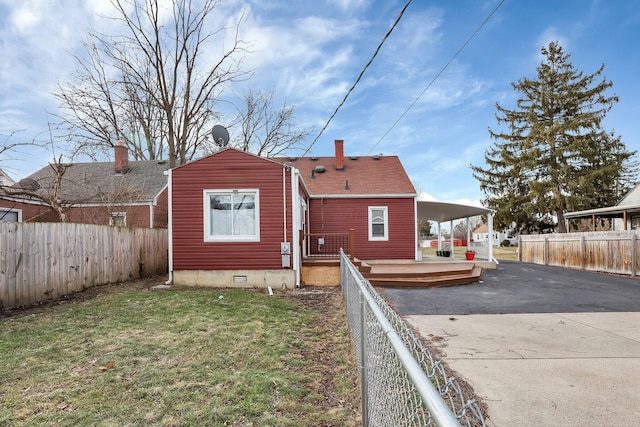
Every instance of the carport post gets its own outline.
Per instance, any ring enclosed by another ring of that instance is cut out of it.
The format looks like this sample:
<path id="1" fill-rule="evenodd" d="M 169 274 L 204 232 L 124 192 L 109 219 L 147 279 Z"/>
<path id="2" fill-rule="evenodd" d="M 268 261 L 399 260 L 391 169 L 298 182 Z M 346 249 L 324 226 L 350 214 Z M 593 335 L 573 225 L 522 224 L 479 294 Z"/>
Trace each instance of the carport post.
<path id="1" fill-rule="evenodd" d="M 439 220 L 437 224 L 438 236 L 438 243 L 437 247 L 438 251 L 441 251 L 442 249 L 441 240 L 442 242 L 441 224 Z"/>
<path id="2" fill-rule="evenodd" d="M 487 214 L 488 224 L 488 246 L 489 244 L 488 251 L 488 261 L 492 261 L 493 259 L 493 213 L 491 212 Z"/>
<path id="3" fill-rule="evenodd" d="M 453 226 L 453 220 L 450 220 L 450 248 L 451 252 L 450 253 L 450 257 L 453 258 L 454 256 L 454 245 Z"/>

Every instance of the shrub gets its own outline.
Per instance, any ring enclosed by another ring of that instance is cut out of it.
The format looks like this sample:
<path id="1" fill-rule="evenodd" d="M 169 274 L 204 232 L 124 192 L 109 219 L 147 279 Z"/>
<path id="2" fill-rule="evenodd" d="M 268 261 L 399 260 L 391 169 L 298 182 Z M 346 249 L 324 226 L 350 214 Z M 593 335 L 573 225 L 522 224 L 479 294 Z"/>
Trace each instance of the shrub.
<path id="1" fill-rule="evenodd" d="M 511 245 L 511 243 L 509 239 L 506 239 L 502 241 L 501 246 L 506 247 L 512 246 Z"/>

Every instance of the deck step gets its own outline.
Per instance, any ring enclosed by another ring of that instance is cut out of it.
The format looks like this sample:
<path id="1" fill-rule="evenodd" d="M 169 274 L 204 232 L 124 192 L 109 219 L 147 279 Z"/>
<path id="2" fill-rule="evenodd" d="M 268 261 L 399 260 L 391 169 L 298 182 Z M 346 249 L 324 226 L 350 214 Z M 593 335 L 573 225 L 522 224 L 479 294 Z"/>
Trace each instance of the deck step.
<path id="1" fill-rule="evenodd" d="M 483 268 L 473 266 L 471 270 L 464 272 L 447 272 L 443 271 L 440 275 L 431 274 L 423 276 L 418 276 L 414 274 L 411 277 L 394 275 L 395 274 L 382 275 L 378 274 L 373 277 L 368 277 L 368 275 L 364 275 L 373 286 L 396 287 L 421 287 L 426 288 L 448 286 L 477 283 L 482 278 Z"/>

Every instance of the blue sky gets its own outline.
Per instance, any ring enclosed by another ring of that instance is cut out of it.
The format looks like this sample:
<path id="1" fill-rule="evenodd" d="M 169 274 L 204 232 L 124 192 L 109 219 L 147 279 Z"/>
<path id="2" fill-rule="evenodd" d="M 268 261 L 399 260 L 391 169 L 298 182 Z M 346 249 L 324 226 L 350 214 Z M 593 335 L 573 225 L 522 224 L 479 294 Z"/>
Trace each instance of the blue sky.
<path id="1" fill-rule="evenodd" d="M 604 62 L 606 78 L 614 82 L 613 92 L 621 98 L 605 120 L 604 128 L 616 131 L 631 150 L 640 150 L 640 85 L 637 80 L 640 73 L 640 8 L 635 0 L 598 1 L 576 0 L 506 0 L 487 24 L 389 133 L 390 128 L 501 1 L 497 0 L 414 0 L 353 93 L 309 153 L 318 156 L 333 155 L 334 139 L 345 139 L 345 155 L 398 154 L 417 189 L 430 199 L 477 204 L 482 197 L 478 183 L 472 176 L 469 164 L 483 164 L 484 153 L 491 143 L 487 128 L 495 128 L 495 102 L 512 109 L 518 95 L 510 85 L 523 77 L 534 77 L 541 59 L 540 48 L 552 41 L 560 41 L 577 69 L 592 74 Z M 241 37 L 254 42 L 253 52 L 245 58 L 245 65 L 256 70 L 253 78 L 232 88 L 235 93 L 251 88 L 276 91 L 278 101 L 296 105 L 298 122 L 316 128 L 304 147 L 311 143 L 351 86 L 404 5 L 406 1 L 334 0 L 315 1 L 305 0 L 224 0 L 219 10 L 220 19 L 246 12 Z M 29 140 L 43 133 L 57 108 L 51 93 L 75 68 L 71 53 L 77 53 L 85 27 L 107 29 L 110 24 L 97 15 L 108 11 L 107 0 L 0 0 L 0 137 L 3 141 L 11 132 L 19 131 L 10 141 Z M 17 180 L 46 165 L 52 156 L 50 151 L 28 149 L 0 159 L 0 166 Z"/>

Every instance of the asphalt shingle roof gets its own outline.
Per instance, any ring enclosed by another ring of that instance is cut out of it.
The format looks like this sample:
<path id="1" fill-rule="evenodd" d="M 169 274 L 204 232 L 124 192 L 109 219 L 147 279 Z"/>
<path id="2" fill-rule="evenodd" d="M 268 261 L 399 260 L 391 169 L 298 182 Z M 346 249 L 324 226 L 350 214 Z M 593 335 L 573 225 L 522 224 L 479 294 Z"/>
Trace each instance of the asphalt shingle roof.
<path id="1" fill-rule="evenodd" d="M 359 195 L 415 195 L 416 191 L 398 157 L 394 156 L 364 156 L 352 157 L 344 156 L 344 170 L 335 170 L 335 157 L 305 157 L 294 160 L 286 159 L 280 160 L 299 169 L 304 182 L 311 195 L 332 195 L 336 196 Z M 321 173 L 317 172 L 312 175 L 312 171 L 318 166 L 324 166 L 325 172 Z"/>
<path id="2" fill-rule="evenodd" d="M 150 202 L 160 193 L 167 183 L 167 177 L 163 173 L 170 168 L 168 162 L 162 161 L 129 161 L 126 173 L 115 173 L 114 162 L 103 162 L 73 163 L 68 165 L 61 182 L 60 198 L 68 203 L 111 203 L 116 201 L 121 202 Z M 51 193 L 55 179 L 55 171 L 49 164 L 15 185 L 19 186 L 35 182 L 40 186 L 39 192 Z"/>

